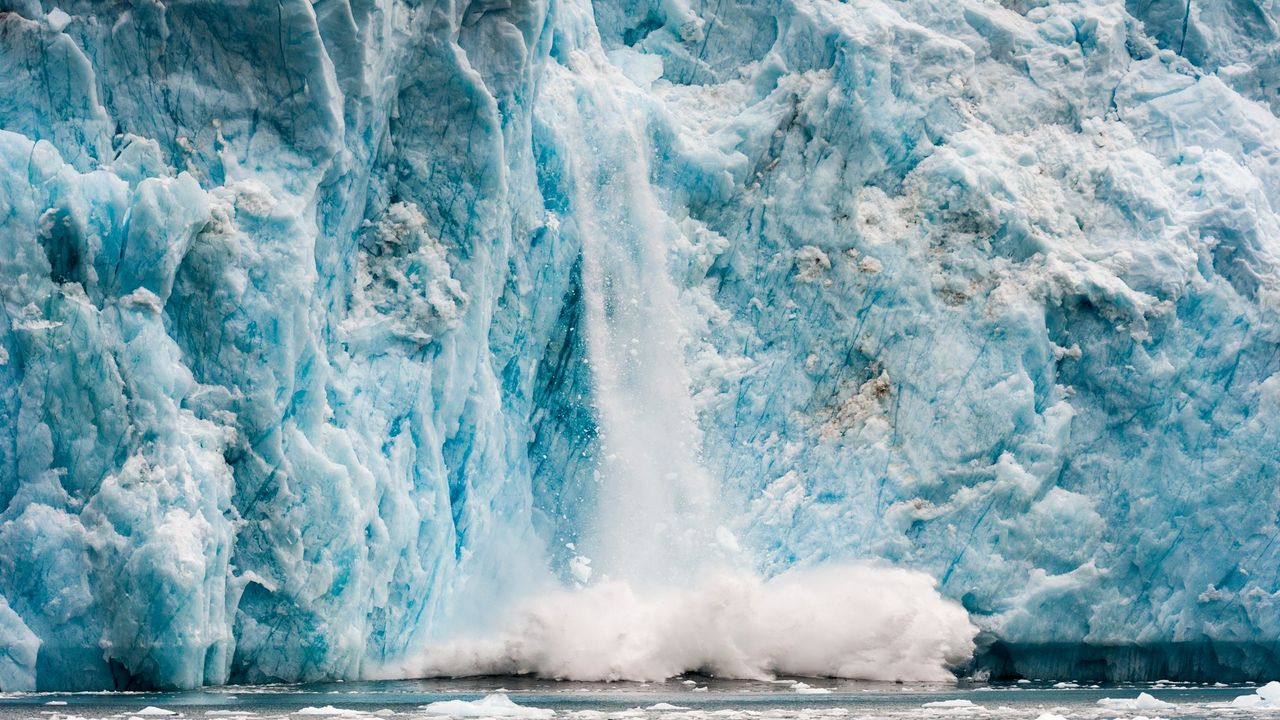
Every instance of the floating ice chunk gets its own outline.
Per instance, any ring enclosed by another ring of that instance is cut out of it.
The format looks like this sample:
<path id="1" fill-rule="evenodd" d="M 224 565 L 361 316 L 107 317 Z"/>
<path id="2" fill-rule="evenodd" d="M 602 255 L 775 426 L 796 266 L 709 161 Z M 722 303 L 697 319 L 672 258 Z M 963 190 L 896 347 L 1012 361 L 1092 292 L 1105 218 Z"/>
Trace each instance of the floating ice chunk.
<path id="1" fill-rule="evenodd" d="M 981 707 L 966 699 L 951 699 L 953 700 L 937 701 L 924 703 L 921 707 L 932 708 L 979 708 Z"/>
<path id="2" fill-rule="evenodd" d="M 1052 687 L 1056 689 L 1063 689 L 1078 688 L 1082 687 L 1078 683 L 1072 682 L 1057 682 Z"/>
<path id="3" fill-rule="evenodd" d="M 457 700 L 433 702 L 421 708 L 429 715 L 458 717 L 521 718 L 536 720 L 554 717 L 554 710 L 519 705 L 510 700 L 506 694 L 494 693 L 474 701 Z"/>
<path id="4" fill-rule="evenodd" d="M 1123 698 L 1119 699 L 1105 698 L 1098 700 L 1097 704 L 1110 709 L 1121 710 L 1139 710 L 1168 709 L 1176 706 L 1172 703 L 1162 701 L 1147 693 L 1143 692 L 1136 698 Z"/>
<path id="5" fill-rule="evenodd" d="M 66 701 L 52 700 L 45 703 L 45 705 L 50 706 L 63 706 L 68 705 Z"/>
<path id="6" fill-rule="evenodd" d="M 791 689 L 795 692 L 801 694 L 827 694 L 832 693 L 830 689 L 811 686 L 803 682 L 797 682 L 793 684 Z"/>
<path id="7" fill-rule="evenodd" d="M 660 702 L 646 707 L 645 710 L 690 710 L 691 708 L 684 706 L 679 706 L 664 702 Z"/>
<path id="8" fill-rule="evenodd" d="M 1272 681 L 1257 689 L 1254 694 L 1240 696 L 1231 701 L 1230 706 L 1238 708 L 1280 709 L 1280 682 Z"/>
<path id="9" fill-rule="evenodd" d="M 305 707 L 292 713 L 293 715 L 320 716 L 355 717 L 369 715 L 366 712 L 354 709 L 344 708 L 340 708 L 330 705 L 321 707 Z"/>
<path id="10" fill-rule="evenodd" d="M 1264 701 L 1257 693 L 1252 694 L 1235 697 L 1230 703 L 1225 703 L 1224 705 L 1241 708 L 1251 708 L 1260 706 Z"/>
<path id="11" fill-rule="evenodd" d="M 178 714 L 174 711 L 154 706 L 148 706 L 133 714 L 140 716 L 170 716 Z"/>

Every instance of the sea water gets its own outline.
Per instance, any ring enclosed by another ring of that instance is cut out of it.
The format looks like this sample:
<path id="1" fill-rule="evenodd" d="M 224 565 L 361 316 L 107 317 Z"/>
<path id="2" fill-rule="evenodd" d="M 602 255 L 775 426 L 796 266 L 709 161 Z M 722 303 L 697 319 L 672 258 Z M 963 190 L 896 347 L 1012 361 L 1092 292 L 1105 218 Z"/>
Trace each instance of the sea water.
<path id="1" fill-rule="evenodd" d="M 0 698 L 0 720 L 67 720 L 155 718 L 226 720 L 302 720 L 311 717 L 443 719 L 447 717 L 594 720 L 623 719 L 664 720 L 820 718 L 935 720 L 998 718 L 1002 720 L 1133 720 L 1156 718 L 1248 718 L 1280 715 L 1280 707 L 1267 708 L 1250 701 L 1257 689 L 1251 685 L 1197 685 L 1162 682 L 1152 684 L 1086 685 L 1040 680 L 1011 683 L 875 683 L 804 678 L 767 681 L 727 681 L 694 675 L 653 683 L 591 683 L 546 681 L 523 677 L 492 677 L 452 680 L 389 681 L 294 685 L 228 686 L 181 692 L 13 693 Z"/>

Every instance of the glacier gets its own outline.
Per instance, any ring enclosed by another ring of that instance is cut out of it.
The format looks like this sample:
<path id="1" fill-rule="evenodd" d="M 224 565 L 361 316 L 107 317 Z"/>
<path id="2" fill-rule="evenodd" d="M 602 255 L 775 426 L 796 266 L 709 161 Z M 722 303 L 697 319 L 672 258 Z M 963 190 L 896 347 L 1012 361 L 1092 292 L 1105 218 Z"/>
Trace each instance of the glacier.
<path id="1" fill-rule="evenodd" d="M 382 677 L 399 672 L 543 671 L 536 663 L 456 652 L 458 637 L 493 629 L 507 610 L 576 592 L 583 612 L 645 582 L 692 588 L 693 608 L 837 565 L 856 568 L 857 596 L 912 597 L 940 618 L 939 639 L 978 629 L 976 656 L 956 670 L 995 677 L 1257 679 L 1280 674 L 1280 11 L 1276 0 L 484 0 L 423 3 L 412 0 L 0 0 L 0 690 L 189 687 L 205 684 Z M 719 561 L 746 565 L 759 579 L 697 585 Z M 821 675 L 831 664 L 801 658 L 772 667 Z"/>

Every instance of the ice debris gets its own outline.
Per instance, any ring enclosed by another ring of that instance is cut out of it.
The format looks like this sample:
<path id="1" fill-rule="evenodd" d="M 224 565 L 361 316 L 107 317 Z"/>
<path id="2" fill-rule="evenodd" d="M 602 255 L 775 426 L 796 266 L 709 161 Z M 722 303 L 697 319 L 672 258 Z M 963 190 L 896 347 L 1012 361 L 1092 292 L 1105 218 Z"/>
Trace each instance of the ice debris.
<path id="1" fill-rule="evenodd" d="M 544 720 L 555 715 L 555 710 L 518 705 L 504 693 L 493 693 L 475 701 L 455 700 L 433 702 L 421 708 L 427 715 L 458 717 L 517 718 L 532 720 Z"/>

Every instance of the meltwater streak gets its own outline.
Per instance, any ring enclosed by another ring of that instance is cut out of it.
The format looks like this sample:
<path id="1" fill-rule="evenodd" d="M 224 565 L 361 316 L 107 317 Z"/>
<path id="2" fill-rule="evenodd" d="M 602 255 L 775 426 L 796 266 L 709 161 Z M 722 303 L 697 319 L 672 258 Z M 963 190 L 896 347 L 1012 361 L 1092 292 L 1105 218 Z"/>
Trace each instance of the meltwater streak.
<path id="1" fill-rule="evenodd" d="M 636 89 L 597 49 L 568 53 L 570 67 L 554 64 L 541 91 L 572 174 L 571 212 L 560 231 L 577 233 L 581 241 L 585 326 L 602 455 L 595 519 L 581 536 L 579 550 L 592 558 L 592 581 L 584 586 L 554 589 L 518 604 L 494 634 L 436 642 L 398 674 L 437 676 L 528 674 L 571 680 L 660 680 L 694 670 L 725 677 L 757 679 L 786 674 L 885 680 L 946 680 L 952 677 L 947 668 L 970 657 L 975 631 L 962 607 L 941 597 L 929 575 L 883 566 L 847 563 L 793 570 L 768 580 L 758 577 L 721 523 L 714 482 L 699 460 L 699 431 L 682 356 L 678 294 L 668 275 L 665 252 L 678 230 L 660 207 L 648 180 L 648 142 L 626 119 L 645 115 Z"/>

